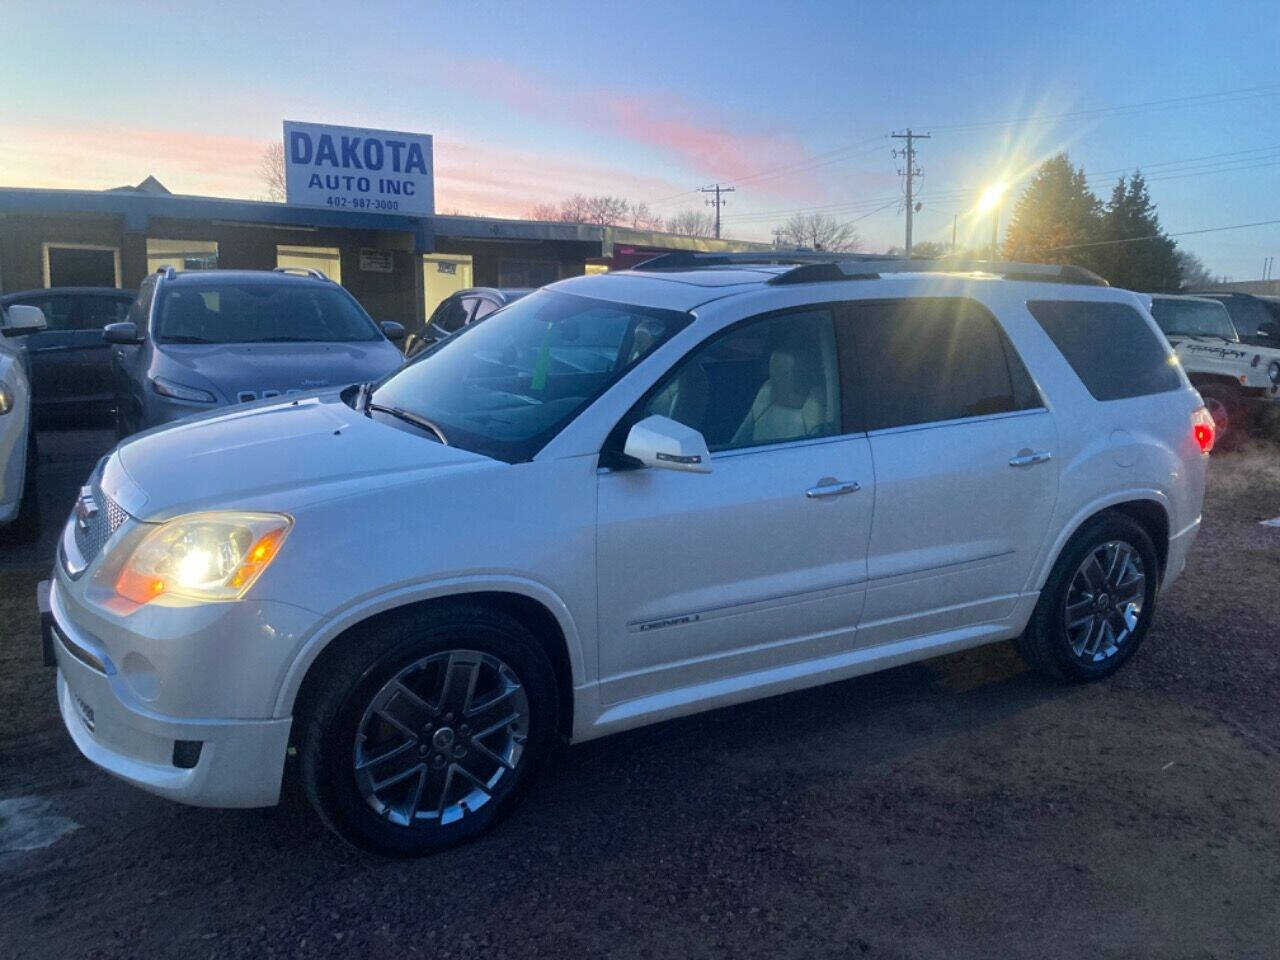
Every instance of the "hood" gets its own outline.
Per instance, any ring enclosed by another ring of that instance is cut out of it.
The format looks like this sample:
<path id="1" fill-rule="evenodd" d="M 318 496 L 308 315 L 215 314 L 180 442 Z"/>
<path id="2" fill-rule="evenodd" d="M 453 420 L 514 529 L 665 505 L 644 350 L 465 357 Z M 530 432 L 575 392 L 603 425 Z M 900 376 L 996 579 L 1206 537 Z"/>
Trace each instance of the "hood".
<path id="1" fill-rule="evenodd" d="M 387 340 L 355 343 L 291 342 L 274 343 L 194 344 L 161 344 L 155 349 L 163 361 L 154 368 L 154 373 L 193 387 L 212 388 L 228 402 L 259 398 L 268 394 L 338 387 L 378 379 L 399 367 L 404 361 L 403 354 Z"/>
<path id="2" fill-rule="evenodd" d="M 123 443 L 105 465 L 102 486 L 129 514 L 144 520 L 161 520 L 190 511 L 228 507 L 287 511 L 315 501 L 423 479 L 426 475 L 505 466 L 486 457 L 438 443 L 428 437 L 366 418 L 332 394 L 229 409 L 143 433 Z"/>

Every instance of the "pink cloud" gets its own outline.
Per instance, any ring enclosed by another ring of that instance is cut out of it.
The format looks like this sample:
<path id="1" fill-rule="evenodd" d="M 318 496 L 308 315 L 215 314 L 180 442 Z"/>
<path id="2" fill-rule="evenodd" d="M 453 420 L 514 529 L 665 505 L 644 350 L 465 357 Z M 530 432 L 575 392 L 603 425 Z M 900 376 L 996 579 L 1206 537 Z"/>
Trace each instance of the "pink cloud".
<path id="1" fill-rule="evenodd" d="M 619 136 L 669 153 L 697 172 L 731 181 L 765 170 L 785 165 L 800 164 L 809 158 L 809 154 L 797 141 L 785 136 L 733 132 L 723 127 L 698 123 L 687 119 L 687 112 L 648 97 L 632 96 L 606 98 L 601 109 L 601 120 Z"/>

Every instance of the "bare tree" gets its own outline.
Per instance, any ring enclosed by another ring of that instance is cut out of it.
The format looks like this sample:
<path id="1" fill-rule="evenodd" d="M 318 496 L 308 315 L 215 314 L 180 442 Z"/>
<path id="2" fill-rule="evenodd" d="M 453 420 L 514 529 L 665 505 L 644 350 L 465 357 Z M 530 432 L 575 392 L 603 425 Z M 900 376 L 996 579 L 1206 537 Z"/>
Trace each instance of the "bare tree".
<path id="1" fill-rule="evenodd" d="M 562 220 L 562 206 L 554 203 L 539 202 L 532 205 L 526 213 L 526 218 L 535 221 L 558 222 Z"/>
<path id="2" fill-rule="evenodd" d="M 1181 272 L 1181 289 L 1185 291 L 1203 290 L 1223 278 L 1216 278 L 1198 256 L 1187 250 L 1179 250 L 1175 253 Z"/>
<path id="3" fill-rule="evenodd" d="M 797 213 L 781 227 L 775 231 L 781 243 L 826 251 L 853 251 L 861 248 L 862 240 L 851 223 L 844 222 L 820 213 L 805 214 Z"/>
<path id="4" fill-rule="evenodd" d="M 630 206 L 629 217 L 630 225 L 637 230 L 658 231 L 663 230 L 663 218 L 653 213 L 644 201 Z"/>
<path id="5" fill-rule="evenodd" d="M 581 194 L 576 194 L 560 203 L 559 219 L 565 222 L 576 223 L 585 223 L 590 222 L 590 199 Z"/>
<path id="6" fill-rule="evenodd" d="M 273 202 L 284 202 L 287 197 L 283 142 L 272 142 L 261 155 L 259 166 L 259 175 L 265 189 L 264 199 Z"/>
<path id="7" fill-rule="evenodd" d="M 626 222 L 631 205 L 625 198 L 601 195 L 588 198 L 587 203 L 588 216 L 587 222 L 599 225 L 617 225 Z"/>
<path id="8" fill-rule="evenodd" d="M 666 229 L 670 233 L 694 237 L 713 237 L 715 224 L 713 215 L 702 211 L 694 210 L 686 210 L 669 217 L 666 222 Z"/>

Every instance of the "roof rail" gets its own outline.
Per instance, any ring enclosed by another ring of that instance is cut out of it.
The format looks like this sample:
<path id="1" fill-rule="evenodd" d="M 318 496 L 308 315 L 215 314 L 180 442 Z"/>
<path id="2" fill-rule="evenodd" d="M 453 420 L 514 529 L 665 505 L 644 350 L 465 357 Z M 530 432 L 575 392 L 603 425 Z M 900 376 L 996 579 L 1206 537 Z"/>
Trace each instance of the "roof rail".
<path id="1" fill-rule="evenodd" d="M 167 280 L 172 280 L 176 275 L 176 269 L 171 265 L 166 264 L 159 267 L 154 273 L 161 275 Z"/>
<path id="2" fill-rule="evenodd" d="M 1107 281 L 1093 272 L 1079 266 L 1009 261 L 994 261 L 959 258 L 920 259 L 871 254 L 841 253 L 801 250 L 760 253 L 701 253 L 682 251 L 659 256 L 633 267 L 638 271 L 683 270 L 738 265 L 795 265 L 793 269 L 772 278 L 769 283 L 776 285 L 878 278 L 887 274 L 910 273 L 986 273 L 1000 276 L 1007 280 L 1107 286 Z"/>
<path id="3" fill-rule="evenodd" d="M 291 275 L 307 276 L 314 279 L 325 281 L 329 281 L 329 279 L 322 271 L 313 268 L 291 267 L 287 267 L 277 266 L 272 272 Z"/>

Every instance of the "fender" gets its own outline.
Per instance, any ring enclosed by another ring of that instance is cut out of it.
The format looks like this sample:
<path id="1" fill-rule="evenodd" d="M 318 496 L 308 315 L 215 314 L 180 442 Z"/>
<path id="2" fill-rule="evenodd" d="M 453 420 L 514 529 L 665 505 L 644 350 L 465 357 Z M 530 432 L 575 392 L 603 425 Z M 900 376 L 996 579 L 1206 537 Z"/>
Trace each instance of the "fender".
<path id="1" fill-rule="evenodd" d="M 1172 513 L 1168 496 L 1163 491 L 1152 488 L 1128 488 L 1107 493 L 1087 503 L 1074 514 L 1041 560 L 1035 574 L 1034 590 L 1041 591 L 1051 571 L 1067 542 L 1089 518 L 1109 507 L 1136 500 L 1148 500 L 1158 503 L 1172 521 Z"/>
<path id="2" fill-rule="evenodd" d="M 486 575 L 442 579 L 412 584 L 363 598 L 349 606 L 328 614 L 319 628 L 304 642 L 287 670 L 276 700 L 273 717 L 282 718 L 290 715 L 298 692 L 309 668 L 322 651 L 337 637 L 353 626 L 375 615 L 425 600 L 484 592 L 502 592 L 518 594 L 539 602 L 552 613 L 564 634 L 574 689 L 587 682 L 587 669 L 580 636 L 568 607 L 552 589 L 534 580 L 521 577 Z"/>

